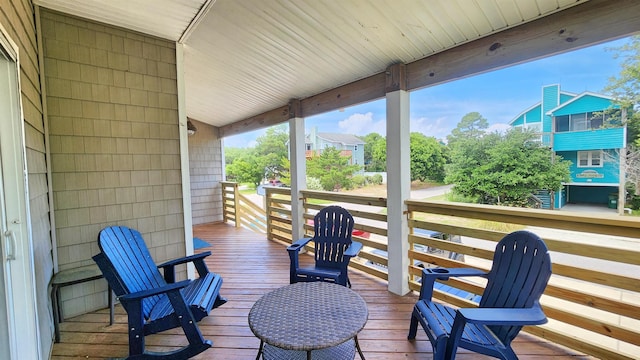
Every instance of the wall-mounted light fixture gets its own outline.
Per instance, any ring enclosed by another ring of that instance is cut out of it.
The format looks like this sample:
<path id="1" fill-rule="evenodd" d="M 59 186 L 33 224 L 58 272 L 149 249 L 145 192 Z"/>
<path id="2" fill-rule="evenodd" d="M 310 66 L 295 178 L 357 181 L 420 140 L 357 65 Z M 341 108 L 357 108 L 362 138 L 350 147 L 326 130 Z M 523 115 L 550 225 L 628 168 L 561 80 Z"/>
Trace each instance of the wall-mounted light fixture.
<path id="1" fill-rule="evenodd" d="M 189 119 L 187 122 L 187 132 L 189 136 L 193 135 L 196 133 L 197 129 Z"/>

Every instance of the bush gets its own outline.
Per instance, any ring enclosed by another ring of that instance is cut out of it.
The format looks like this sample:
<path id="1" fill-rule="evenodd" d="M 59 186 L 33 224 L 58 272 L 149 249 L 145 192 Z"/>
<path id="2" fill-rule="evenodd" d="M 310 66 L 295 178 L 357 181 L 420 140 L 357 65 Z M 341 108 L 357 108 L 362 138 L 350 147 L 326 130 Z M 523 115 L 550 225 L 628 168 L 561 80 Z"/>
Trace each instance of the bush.
<path id="1" fill-rule="evenodd" d="M 359 188 L 360 188 L 366 185 L 367 184 L 367 180 L 365 176 L 361 175 L 356 175 L 351 178 L 353 185 L 354 185 Z"/>
<path id="2" fill-rule="evenodd" d="M 319 190 L 317 191 L 323 190 L 322 184 L 318 178 L 311 177 L 307 177 L 306 180 L 307 189 L 312 190 Z"/>
<path id="3" fill-rule="evenodd" d="M 636 195 L 634 195 L 631 199 L 629 204 L 632 210 L 639 210 L 640 208 L 640 196 Z"/>
<path id="4" fill-rule="evenodd" d="M 379 185 L 383 183 L 383 178 L 381 174 L 375 174 L 370 178 L 372 178 L 371 183 L 375 185 Z"/>

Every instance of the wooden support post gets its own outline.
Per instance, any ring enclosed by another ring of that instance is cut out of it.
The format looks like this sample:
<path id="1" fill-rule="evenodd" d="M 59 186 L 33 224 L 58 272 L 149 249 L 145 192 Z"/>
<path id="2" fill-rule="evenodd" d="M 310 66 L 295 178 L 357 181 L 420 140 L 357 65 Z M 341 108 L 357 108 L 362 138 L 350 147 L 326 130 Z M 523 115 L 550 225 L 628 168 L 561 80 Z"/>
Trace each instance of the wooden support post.
<path id="1" fill-rule="evenodd" d="M 301 111 L 301 104 L 299 100 L 295 99 L 290 101 L 289 106 L 289 114 L 292 116 L 289 120 L 289 125 L 290 147 L 289 151 L 290 155 L 291 197 L 292 243 L 304 236 L 304 220 L 303 216 L 304 210 L 302 199 L 301 191 L 306 189 L 306 169 L 305 146 L 305 123 L 304 118 L 300 117 Z"/>
<path id="2" fill-rule="evenodd" d="M 388 251 L 388 283 L 389 291 L 399 295 L 403 295 L 409 292 L 408 279 L 408 227 L 406 199 L 410 198 L 410 143 L 409 94 L 406 88 L 406 69 L 404 64 L 395 64 L 387 69 L 386 97 L 387 115 L 386 135 L 387 141 L 387 191 Z"/>

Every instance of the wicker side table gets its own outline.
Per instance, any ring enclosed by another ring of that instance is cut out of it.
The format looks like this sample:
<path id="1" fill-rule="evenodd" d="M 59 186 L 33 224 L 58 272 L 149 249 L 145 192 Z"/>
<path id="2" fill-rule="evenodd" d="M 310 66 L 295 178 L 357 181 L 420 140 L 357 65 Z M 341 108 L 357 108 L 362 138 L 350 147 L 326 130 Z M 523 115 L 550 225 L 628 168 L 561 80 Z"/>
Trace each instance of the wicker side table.
<path id="1" fill-rule="evenodd" d="M 296 359 L 306 352 L 306 359 L 319 358 L 323 358 L 330 354 L 332 359 L 347 358 L 353 359 L 355 352 L 353 344 L 363 360 L 365 360 L 357 340 L 357 334 L 363 329 L 368 317 L 368 310 L 365 302 L 357 293 L 346 287 L 326 282 L 304 282 L 293 284 L 277 289 L 266 294 L 256 302 L 250 311 L 248 319 L 251 330 L 261 341 L 260 347 L 256 360 L 263 354 L 269 356 L 280 351 L 278 358 Z"/>

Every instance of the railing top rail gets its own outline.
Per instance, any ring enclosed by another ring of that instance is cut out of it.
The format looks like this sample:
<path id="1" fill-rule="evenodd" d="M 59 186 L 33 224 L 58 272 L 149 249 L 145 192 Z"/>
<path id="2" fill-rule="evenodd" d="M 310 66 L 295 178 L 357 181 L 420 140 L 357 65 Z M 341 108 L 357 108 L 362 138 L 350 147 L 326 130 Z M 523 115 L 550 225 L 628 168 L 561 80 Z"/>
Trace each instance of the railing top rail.
<path id="1" fill-rule="evenodd" d="M 637 238 L 640 230 L 640 219 L 633 217 L 625 217 L 617 215 L 595 215 L 583 213 L 525 208 L 518 208 L 502 206 L 445 202 L 435 201 L 413 200 L 406 200 L 409 211 L 424 211 L 437 214 L 520 224 L 547 227 L 584 232 L 622 236 Z"/>

